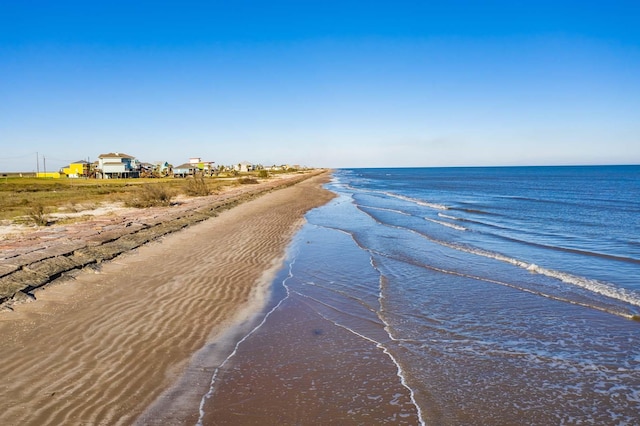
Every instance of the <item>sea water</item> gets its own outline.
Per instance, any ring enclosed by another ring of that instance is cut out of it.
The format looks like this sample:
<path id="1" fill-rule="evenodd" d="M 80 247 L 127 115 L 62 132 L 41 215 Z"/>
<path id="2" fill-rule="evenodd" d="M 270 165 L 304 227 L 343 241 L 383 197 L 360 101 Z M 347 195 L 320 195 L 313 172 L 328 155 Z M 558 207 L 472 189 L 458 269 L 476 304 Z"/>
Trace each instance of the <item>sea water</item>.
<path id="1" fill-rule="evenodd" d="M 307 214 L 307 223 L 292 242 L 288 263 L 274 283 L 272 308 L 258 327 L 237 346 L 226 367 L 218 370 L 207 398 L 211 413 L 215 401 L 246 401 L 235 412 L 245 414 L 261 406 L 253 418 L 280 419 L 283 423 L 530 424 L 640 424 L 640 173 L 639 166 L 432 168 L 410 169 L 338 169 L 327 188 L 338 195 L 332 202 Z M 269 401 L 254 394 L 280 391 L 276 399 L 287 403 L 269 412 Z M 241 392 L 242 382 L 253 391 Z"/>

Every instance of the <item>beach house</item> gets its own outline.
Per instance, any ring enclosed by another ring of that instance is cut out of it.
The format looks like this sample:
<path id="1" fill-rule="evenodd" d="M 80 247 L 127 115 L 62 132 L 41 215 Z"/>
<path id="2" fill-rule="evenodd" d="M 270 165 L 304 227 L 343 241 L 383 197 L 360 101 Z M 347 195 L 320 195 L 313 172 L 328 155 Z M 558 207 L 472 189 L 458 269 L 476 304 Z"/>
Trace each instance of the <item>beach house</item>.
<path id="1" fill-rule="evenodd" d="M 98 158 L 98 164 L 96 172 L 96 177 L 105 179 L 112 178 L 137 178 L 140 174 L 140 163 L 135 157 L 122 153 L 114 152 L 116 153 L 101 154 Z"/>
<path id="2" fill-rule="evenodd" d="M 242 173 L 247 172 L 254 170 L 254 166 L 253 164 L 246 161 L 244 161 L 239 163 L 237 164 L 239 165 L 235 166 L 235 170 Z"/>
<path id="3" fill-rule="evenodd" d="M 193 164 L 189 163 L 185 163 L 180 165 L 173 167 L 173 176 L 176 177 L 184 177 L 191 176 L 195 175 L 197 168 L 197 166 Z"/>
<path id="4" fill-rule="evenodd" d="M 173 168 L 173 173 L 174 177 L 183 177 L 192 176 L 198 174 L 211 176 L 215 170 L 214 162 L 210 161 L 203 161 L 198 157 L 191 157 L 188 163 L 185 163 Z"/>
<path id="5" fill-rule="evenodd" d="M 154 172 L 159 175 L 162 176 L 167 176 L 171 174 L 172 172 L 173 166 L 167 162 L 165 161 L 163 162 L 155 162 L 154 165 Z"/>
<path id="6" fill-rule="evenodd" d="M 67 167 L 64 167 L 62 171 L 67 177 L 72 178 L 88 177 L 90 174 L 90 163 L 84 160 L 80 160 L 75 162 L 70 163 Z"/>

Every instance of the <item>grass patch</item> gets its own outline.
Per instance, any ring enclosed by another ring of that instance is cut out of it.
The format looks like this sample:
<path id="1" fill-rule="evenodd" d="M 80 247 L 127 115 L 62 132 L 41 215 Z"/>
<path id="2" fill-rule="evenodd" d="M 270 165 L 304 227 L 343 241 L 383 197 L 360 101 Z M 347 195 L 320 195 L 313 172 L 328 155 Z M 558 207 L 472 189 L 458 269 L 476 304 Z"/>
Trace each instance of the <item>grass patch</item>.
<path id="1" fill-rule="evenodd" d="M 203 176 L 197 176 L 199 177 L 188 178 L 184 188 L 184 194 L 191 196 L 208 196 L 211 192 Z"/>
<path id="2" fill-rule="evenodd" d="M 125 205 L 129 207 L 143 208 L 159 206 L 169 206 L 171 203 L 172 193 L 166 185 L 160 183 L 158 184 L 146 184 L 138 188 L 138 190 L 133 193 L 129 199 L 125 200 Z"/>
<path id="3" fill-rule="evenodd" d="M 49 219 L 47 209 L 41 204 L 34 204 L 29 210 L 27 215 L 30 221 L 34 224 L 38 226 L 47 226 L 49 223 Z"/>
<path id="4" fill-rule="evenodd" d="M 257 179 L 252 177 L 242 177 L 244 178 L 239 178 L 238 181 L 241 184 L 257 184 L 259 183 Z"/>
<path id="5" fill-rule="evenodd" d="M 61 210 L 72 211 L 76 209 L 81 209 L 85 206 L 97 206 L 117 202 L 125 202 L 136 196 L 140 187 L 152 183 L 161 183 L 177 193 L 184 182 L 172 178 L 158 179 L 49 179 L 26 177 L 11 177 L 0 181 L 0 220 L 12 220 L 29 215 L 31 208 L 39 204 L 45 207 L 51 212 Z"/>
<path id="6" fill-rule="evenodd" d="M 196 196 L 207 195 L 218 192 L 224 187 L 242 184 L 256 184 L 257 180 L 254 175 L 242 177 L 238 180 L 239 174 L 235 172 L 226 177 L 223 173 L 218 177 L 200 177 L 188 180 L 171 178 L 105 179 L 52 179 L 29 177 L 20 177 L 16 174 L 0 180 L 0 220 L 29 221 L 31 216 L 35 216 L 38 220 L 46 218 L 48 212 L 64 211 L 71 212 L 79 212 L 87 208 L 116 202 L 140 206 L 169 204 L 173 194 L 183 193 L 188 196 Z M 160 189 L 140 189 L 149 185 L 161 185 L 164 189 L 164 195 Z M 39 205 L 44 209 L 42 214 L 38 214 Z M 268 175 L 286 173 L 287 172 L 270 172 Z"/>

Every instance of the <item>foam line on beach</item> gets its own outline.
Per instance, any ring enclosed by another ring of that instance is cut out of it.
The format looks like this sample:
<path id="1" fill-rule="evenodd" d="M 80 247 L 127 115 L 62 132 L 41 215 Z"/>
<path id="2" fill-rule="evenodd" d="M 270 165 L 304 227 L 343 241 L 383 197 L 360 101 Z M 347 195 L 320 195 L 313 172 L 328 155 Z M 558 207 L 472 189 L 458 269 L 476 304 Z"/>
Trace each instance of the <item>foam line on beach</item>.
<path id="1" fill-rule="evenodd" d="M 422 412 L 420 406 L 416 403 L 415 394 L 413 390 L 408 384 L 403 370 L 400 364 L 396 358 L 385 345 L 353 329 L 330 318 L 318 311 L 314 309 L 315 313 L 325 320 L 340 328 L 345 330 L 356 336 L 373 344 L 385 354 L 388 356 L 397 369 L 397 375 L 403 387 L 405 387 L 409 393 L 412 403 L 416 409 L 420 424 L 424 426 L 425 423 L 422 417 Z M 303 298 L 313 300 L 314 302 L 329 306 L 313 297 L 296 292 L 294 293 Z M 385 323 L 385 330 L 389 336 L 390 340 L 397 341 L 388 333 L 388 324 Z M 308 304 L 306 305 L 310 307 L 312 307 Z"/>
<path id="2" fill-rule="evenodd" d="M 338 324 L 323 316 L 318 312 L 323 318 L 330 321 L 336 325 L 358 336 L 374 343 L 388 356 L 397 368 L 397 374 L 401 381 L 401 384 L 409 391 L 411 400 L 417 411 L 419 420 L 421 425 L 425 426 L 422 410 L 416 399 L 414 390 L 408 384 L 405 373 L 397 359 L 391 353 L 388 348 L 381 343 L 359 333 L 344 325 Z M 364 251 L 369 254 L 370 263 L 373 269 L 378 273 L 380 282 L 379 287 L 379 295 L 378 299 L 382 307 L 381 301 L 384 297 L 382 290 L 382 282 L 383 276 L 380 270 L 378 269 L 372 256 L 372 250 L 360 244 L 352 233 L 342 229 L 324 226 L 323 228 L 343 233 L 349 236 L 354 243 L 359 249 Z M 391 334 L 389 324 L 382 316 L 380 312 L 376 312 L 390 341 L 399 341 Z"/>
<path id="3" fill-rule="evenodd" d="M 214 372 L 210 381 L 209 390 L 201 399 L 199 407 L 199 417 L 197 422 L 197 426 L 203 426 L 203 420 L 206 413 L 204 409 L 206 402 L 213 396 L 215 389 L 215 383 L 219 372 L 237 353 L 240 345 L 260 329 L 266 322 L 272 313 L 276 311 L 290 296 L 289 288 L 285 283 L 294 276 L 292 270 L 295 263 L 295 256 L 289 264 L 287 277 L 284 279 L 282 283 L 286 290 L 286 294 L 263 318 L 258 325 L 257 325 L 236 343 L 233 350 L 214 371 Z"/>

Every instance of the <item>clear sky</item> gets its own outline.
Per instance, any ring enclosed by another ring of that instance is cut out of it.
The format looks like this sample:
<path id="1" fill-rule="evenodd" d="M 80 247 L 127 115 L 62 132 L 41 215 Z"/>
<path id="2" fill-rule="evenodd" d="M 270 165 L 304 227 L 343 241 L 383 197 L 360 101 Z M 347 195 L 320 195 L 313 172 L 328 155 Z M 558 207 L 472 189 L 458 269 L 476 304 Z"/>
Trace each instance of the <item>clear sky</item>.
<path id="1" fill-rule="evenodd" d="M 265 165 L 286 163 L 323 167 L 369 167 L 640 163 L 640 1 L 512 1 L 368 1 L 330 0 L 266 1 L 4 0 L 0 2 L 0 171 L 35 171 L 37 154 L 51 171 L 79 159 L 95 160 L 100 153 L 124 152 L 146 162 L 165 161 L 178 165 L 193 157 L 224 164 L 248 161 Z"/>

